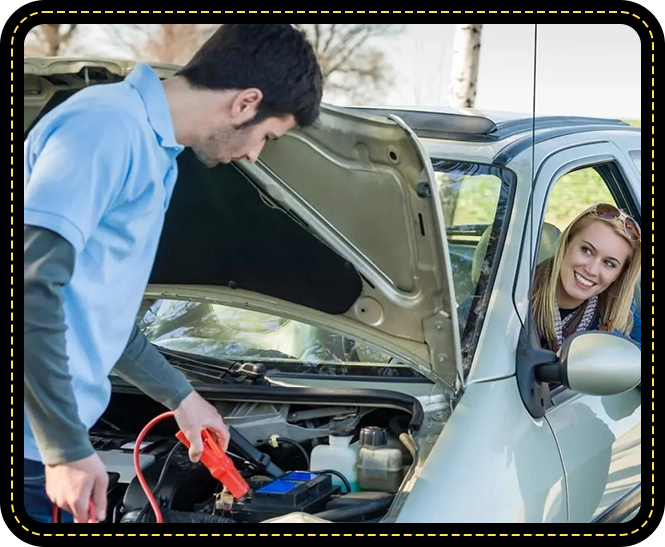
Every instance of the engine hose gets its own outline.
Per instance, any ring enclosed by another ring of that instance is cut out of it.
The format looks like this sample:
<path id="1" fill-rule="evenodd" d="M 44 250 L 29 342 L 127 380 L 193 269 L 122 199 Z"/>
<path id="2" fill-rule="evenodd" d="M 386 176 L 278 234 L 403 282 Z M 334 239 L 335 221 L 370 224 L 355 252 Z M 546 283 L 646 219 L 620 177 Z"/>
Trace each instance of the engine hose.
<path id="1" fill-rule="evenodd" d="M 162 512 L 162 522 L 166 523 L 236 523 L 236 521 L 227 517 L 223 517 L 219 515 L 215 515 L 208 513 L 178 511 L 163 509 Z M 142 522 L 147 523 L 154 523 L 155 519 L 153 514 L 149 513 Z"/>
<path id="2" fill-rule="evenodd" d="M 392 504 L 394 497 L 390 496 L 376 500 L 373 500 L 364 504 L 332 509 L 317 513 L 313 516 L 323 519 L 335 522 L 370 514 L 380 510 L 388 508 Z"/>
<path id="3" fill-rule="evenodd" d="M 410 454 L 415 461 L 415 446 L 412 440 L 407 431 L 407 426 L 402 426 L 400 423 L 400 417 L 396 416 L 389 421 L 389 427 L 391 431 L 402 443 Z"/>
<path id="4" fill-rule="evenodd" d="M 344 483 L 347 493 L 351 493 L 352 489 L 350 483 L 346 477 L 341 473 L 335 470 L 329 469 L 325 469 L 323 470 L 312 470 L 311 473 L 324 474 L 330 474 L 336 476 Z"/>

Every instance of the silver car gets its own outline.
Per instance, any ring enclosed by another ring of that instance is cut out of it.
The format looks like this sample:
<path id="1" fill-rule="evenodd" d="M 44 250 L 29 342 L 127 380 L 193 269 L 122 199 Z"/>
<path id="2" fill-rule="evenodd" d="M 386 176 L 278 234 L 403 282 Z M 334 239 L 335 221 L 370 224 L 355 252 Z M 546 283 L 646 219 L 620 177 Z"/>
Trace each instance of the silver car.
<path id="1" fill-rule="evenodd" d="M 150 340 L 217 407 L 233 430 L 229 454 L 252 488 L 248 498 L 235 501 L 201 464 L 189 463 L 166 423 L 155 429 L 142 452 L 142 472 L 167 509 L 183 522 L 268 523 L 310 522 L 421 523 L 621 522 L 634 518 L 641 505 L 641 350 L 628 340 L 603 332 L 588 332 L 570 342 L 561 361 L 542 361 L 534 350 L 527 304 L 535 264 L 553 254 L 561 231 L 580 210 L 600 199 L 615 201 L 641 222 L 641 129 L 616 120 L 569 117 L 535 117 L 506 115 L 469 111 L 325 107 L 315 128 L 290 132 L 278 141 L 267 143 L 257 164 L 237 163 L 207 169 L 186 149 L 179 158 L 179 180 L 169 208 L 155 266 L 137 321 Z M 146 423 L 164 409 L 119 377 L 113 377 L 114 394 L 108 410 L 90 434 L 111 475 L 108 521 L 118 523 L 151 522 L 132 461 L 133 441 Z M 43 114 L 86 85 L 109 85 L 123 79 L 135 64 L 113 59 L 25 58 L 24 63 L 25 135 Z M 342 435 L 357 458 L 352 470 L 311 466 Z M 152 65 L 165 78 L 178 67 Z"/>

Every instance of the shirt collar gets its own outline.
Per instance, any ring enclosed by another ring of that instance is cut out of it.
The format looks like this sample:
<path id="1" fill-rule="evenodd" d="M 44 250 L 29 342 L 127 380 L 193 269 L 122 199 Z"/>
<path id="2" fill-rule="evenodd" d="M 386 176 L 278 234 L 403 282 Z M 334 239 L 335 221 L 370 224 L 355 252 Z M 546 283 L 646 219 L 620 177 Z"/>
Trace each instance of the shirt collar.
<path id="1" fill-rule="evenodd" d="M 172 119 L 164 90 L 159 77 L 153 69 L 144 63 L 138 63 L 125 80 L 137 91 L 143 102 L 146 110 L 149 122 L 157 135 L 161 146 L 165 148 L 174 148 L 181 151 L 184 147 L 177 142 L 174 131 Z"/>

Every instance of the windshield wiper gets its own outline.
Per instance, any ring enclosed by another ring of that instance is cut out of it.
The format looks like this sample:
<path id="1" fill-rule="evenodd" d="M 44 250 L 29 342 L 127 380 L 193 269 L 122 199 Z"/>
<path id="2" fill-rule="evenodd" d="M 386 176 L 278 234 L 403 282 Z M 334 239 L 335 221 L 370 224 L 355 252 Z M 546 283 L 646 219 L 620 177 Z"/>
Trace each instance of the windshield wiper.
<path id="1" fill-rule="evenodd" d="M 225 381 L 230 377 L 237 381 L 252 384 L 266 384 L 271 382 L 265 378 L 266 367 L 261 363 L 238 362 L 215 357 L 201 356 L 174 350 L 168 350 L 155 345 L 156 349 L 169 360 L 171 365 L 185 372 L 189 372 L 210 380 Z"/>

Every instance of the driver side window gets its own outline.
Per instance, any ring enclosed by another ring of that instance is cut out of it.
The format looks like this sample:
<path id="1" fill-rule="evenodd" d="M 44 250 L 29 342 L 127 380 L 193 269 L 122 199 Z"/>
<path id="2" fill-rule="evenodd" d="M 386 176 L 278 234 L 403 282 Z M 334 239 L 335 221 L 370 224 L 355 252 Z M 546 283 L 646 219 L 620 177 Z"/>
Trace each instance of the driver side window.
<path id="1" fill-rule="evenodd" d="M 574 220 L 581 212 L 598 203 L 607 203 L 631 213 L 626 201 L 628 194 L 626 181 L 621 177 L 621 172 L 616 164 L 611 161 L 605 164 L 579 168 L 562 176 L 554 182 L 548 197 L 544 214 L 544 222 L 542 227 L 537 264 L 554 257 L 558 247 L 561 234 Z M 559 385 L 552 393 L 554 405 L 559 404 L 571 394 Z M 640 287 L 639 282 L 636 288 L 636 295 L 639 303 L 639 295 Z"/>
<path id="2" fill-rule="evenodd" d="M 545 222 L 556 227 L 561 232 L 570 224 L 579 213 L 596 203 L 603 202 L 617 205 L 605 181 L 595 168 L 589 167 L 570 172 L 558 179 L 555 183 L 548 199 L 545 217 Z"/>
<path id="3" fill-rule="evenodd" d="M 581 212 L 595 203 L 603 202 L 617 205 L 605 181 L 596 169 L 592 167 L 587 167 L 570 172 L 559 178 L 554 184 L 547 201 L 541 235 L 537 265 L 553 257 L 556 251 L 561 233 L 576 217 Z"/>
<path id="4" fill-rule="evenodd" d="M 587 167 L 575 170 L 564 175 L 555 182 L 549 195 L 545 211 L 544 222 L 539 251 L 538 263 L 554 256 L 560 234 L 574 219 L 582 211 L 597 203 L 608 203 L 627 211 L 626 203 L 618 202 L 613 195 L 629 195 L 625 190 L 625 181 L 621 178 L 619 169 L 613 162 L 599 166 Z M 641 278 L 637 284 L 635 295 L 638 315 L 641 313 Z M 624 185 L 624 188 L 611 188 L 603 174 L 610 173 L 615 184 Z"/>

